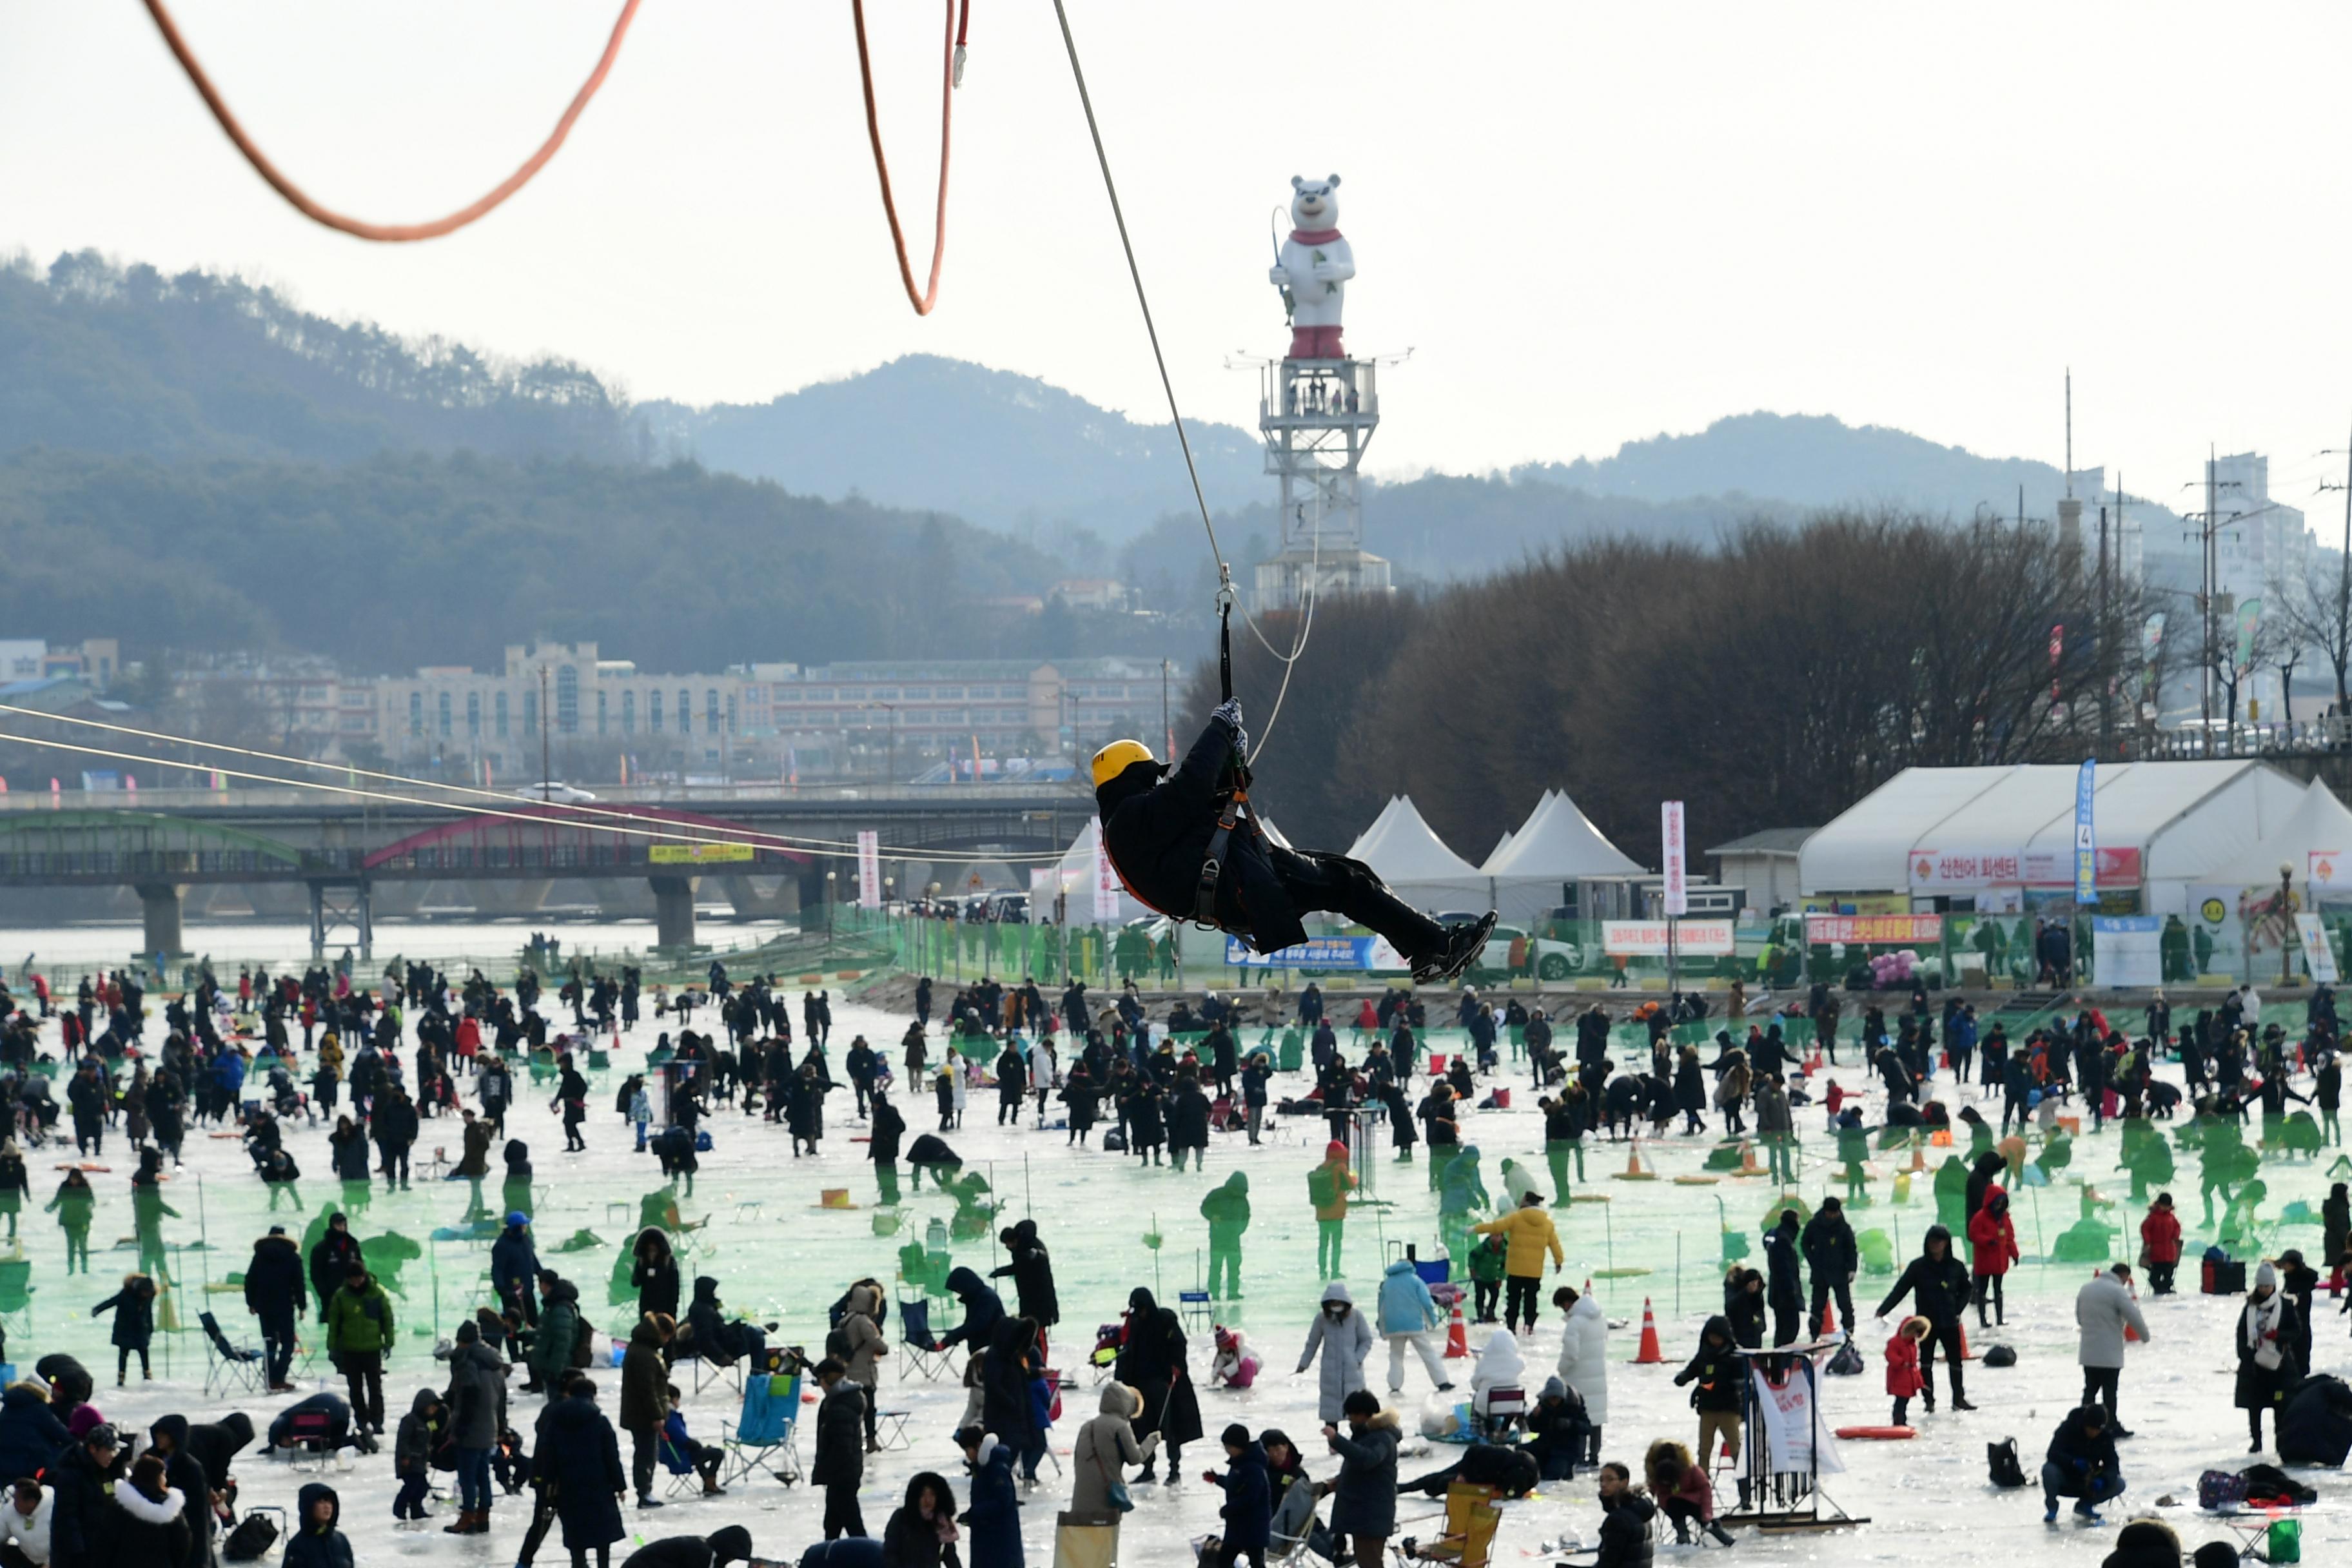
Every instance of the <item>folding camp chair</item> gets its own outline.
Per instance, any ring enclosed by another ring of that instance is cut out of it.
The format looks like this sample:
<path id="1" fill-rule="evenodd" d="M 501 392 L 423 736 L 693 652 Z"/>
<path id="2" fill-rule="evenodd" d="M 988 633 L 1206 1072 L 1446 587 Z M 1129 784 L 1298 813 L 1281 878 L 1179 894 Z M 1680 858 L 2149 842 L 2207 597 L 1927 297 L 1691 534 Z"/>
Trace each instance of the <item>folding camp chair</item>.
<path id="1" fill-rule="evenodd" d="M 801 1389 L 800 1373 L 759 1375 L 747 1379 L 740 1418 L 726 1438 L 725 1485 L 748 1481 L 754 1473 L 766 1473 L 782 1484 L 790 1485 L 801 1479 L 802 1468 L 795 1443 Z"/>
<path id="2" fill-rule="evenodd" d="M 1205 1289 L 1185 1289 L 1179 1292 L 1179 1314 L 1185 1325 L 1196 1333 L 1208 1327 L 1213 1315 L 1213 1309 L 1209 1292 Z"/>
<path id="3" fill-rule="evenodd" d="M 677 1448 L 665 1428 L 657 1436 L 657 1456 L 660 1467 L 667 1477 L 664 1497 L 674 1498 L 683 1495 L 701 1496 L 700 1476 L 683 1451 Z"/>
<path id="4" fill-rule="evenodd" d="M 200 1322 L 205 1337 L 208 1363 L 205 1391 L 208 1398 L 217 1391 L 224 1394 L 238 1390 L 257 1394 L 261 1392 L 264 1353 L 249 1346 L 238 1346 L 229 1342 L 215 1313 L 209 1310 L 200 1312 Z"/>
<path id="5" fill-rule="evenodd" d="M 1488 1391 L 1484 1410 L 1475 1412 L 1480 1429 L 1487 1441 L 1497 1441 L 1524 1422 L 1528 1405 L 1525 1389 L 1517 1387 L 1496 1387 Z"/>
<path id="6" fill-rule="evenodd" d="M 324 1471 L 333 1452 L 332 1423 L 326 1411 L 315 1410 L 294 1410 L 288 1414 L 288 1435 L 292 1446 L 285 1449 L 289 1462 L 298 1471 L 304 1468 L 306 1458 L 316 1461 L 316 1468 Z"/>
<path id="7" fill-rule="evenodd" d="M 899 1343 L 909 1372 L 929 1380 L 960 1375 L 953 1358 L 953 1347 L 941 1344 L 931 1333 L 928 1319 L 929 1301 L 919 1291 L 913 1296 L 900 1295 L 898 1303 L 900 1320 Z"/>
<path id="8" fill-rule="evenodd" d="M 1444 1563 L 1453 1568 L 1486 1568 L 1501 1518 L 1495 1488 L 1455 1481 L 1448 1488 L 1444 1534 L 1424 1542 L 1409 1537 L 1396 1551 L 1399 1565 L 1408 1565 L 1417 1561 Z"/>
<path id="9" fill-rule="evenodd" d="M 11 1333 L 31 1334 L 33 1329 L 32 1299 L 37 1289 L 30 1282 L 32 1264 L 28 1258 L 0 1259 L 0 1326 Z"/>

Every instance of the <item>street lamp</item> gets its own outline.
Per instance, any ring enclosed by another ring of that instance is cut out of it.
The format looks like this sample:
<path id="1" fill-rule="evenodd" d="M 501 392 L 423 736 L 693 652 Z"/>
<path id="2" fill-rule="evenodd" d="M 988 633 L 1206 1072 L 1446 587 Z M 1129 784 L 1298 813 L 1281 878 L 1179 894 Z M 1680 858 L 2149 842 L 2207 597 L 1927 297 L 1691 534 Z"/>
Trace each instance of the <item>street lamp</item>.
<path id="1" fill-rule="evenodd" d="M 834 910 L 837 873 L 828 868 L 825 875 L 826 937 L 827 947 L 831 945 L 833 934 Z"/>
<path id="2" fill-rule="evenodd" d="M 2280 867 L 2281 886 L 2278 897 L 2282 954 L 2282 987 L 2291 983 L 2292 945 L 2289 939 L 2292 931 L 2293 907 L 2291 886 L 2293 875 L 2293 864 L 2283 862 Z"/>
<path id="3" fill-rule="evenodd" d="M 883 894 L 881 915 L 886 931 L 890 929 L 893 920 L 892 907 L 895 878 L 885 875 L 882 885 Z"/>

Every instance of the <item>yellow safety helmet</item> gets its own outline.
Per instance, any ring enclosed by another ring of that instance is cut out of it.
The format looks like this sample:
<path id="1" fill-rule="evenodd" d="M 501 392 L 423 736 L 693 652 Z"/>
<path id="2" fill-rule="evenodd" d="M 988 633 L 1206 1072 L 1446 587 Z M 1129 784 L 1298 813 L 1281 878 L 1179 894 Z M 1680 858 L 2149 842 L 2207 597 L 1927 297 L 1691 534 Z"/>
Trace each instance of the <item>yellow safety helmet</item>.
<path id="1" fill-rule="evenodd" d="M 1150 763 L 1154 760 L 1149 748 L 1138 740 L 1123 739 L 1108 743 L 1093 755 L 1091 769 L 1094 786 L 1098 789 L 1119 775 L 1129 767 L 1139 762 Z"/>

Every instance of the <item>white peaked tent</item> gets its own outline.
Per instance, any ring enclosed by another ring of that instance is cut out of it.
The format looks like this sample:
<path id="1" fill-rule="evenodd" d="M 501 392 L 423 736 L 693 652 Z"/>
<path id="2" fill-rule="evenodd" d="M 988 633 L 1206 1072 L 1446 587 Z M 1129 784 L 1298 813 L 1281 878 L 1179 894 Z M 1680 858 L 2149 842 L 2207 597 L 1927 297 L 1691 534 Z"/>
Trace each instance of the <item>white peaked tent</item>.
<path id="1" fill-rule="evenodd" d="M 2315 778 L 2306 787 L 2301 801 L 2280 824 L 2240 855 L 2210 873 L 2208 882 L 2252 887 L 2274 886 L 2282 865 L 2291 867 L 2298 888 L 2315 880 L 2322 894 L 2340 900 L 2352 890 L 2352 812 Z"/>
<path id="2" fill-rule="evenodd" d="M 1351 846 L 1348 855 L 1369 865 L 1406 901 L 1429 910 L 1483 909 L 1487 907 L 1488 884 L 1484 873 L 1447 847 L 1423 819 L 1408 795 L 1392 797 L 1374 822 Z"/>
<path id="3" fill-rule="evenodd" d="M 1643 868 L 1617 849 L 1590 821 L 1564 791 L 1548 791 L 1517 832 L 1508 835 L 1482 869 L 1493 881 L 1492 901 L 1506 923 L 1526 925 L 1563 901 L 1567 884 L 1581 879 L 1642 875 Z"/>
<path id="4" fill-rule="evenodd" d="M 1096 821 L 1090 818 L 1050 874 L 1066 898 L 1069 921 L 1074 925 L 1095 923 L 1094 902 L 1097 829 Z M 1127 893 L 1122 885 L 1117 895 L 1118 912 L 1112 923 L 1123 923 L 1152 913 Z M 1032 920 L 1050 919 L 1050 909 L 1033 908 Z"/>

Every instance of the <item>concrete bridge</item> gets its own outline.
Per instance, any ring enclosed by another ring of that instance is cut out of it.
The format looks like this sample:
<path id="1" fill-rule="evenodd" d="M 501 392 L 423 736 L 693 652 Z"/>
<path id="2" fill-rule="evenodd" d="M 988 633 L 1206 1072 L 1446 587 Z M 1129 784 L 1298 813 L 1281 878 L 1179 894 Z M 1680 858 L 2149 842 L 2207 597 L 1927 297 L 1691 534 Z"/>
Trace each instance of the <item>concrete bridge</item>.
<path id="1" fill-rule="evenodd" d="M 839 890 L 854 885 L 856 834 L 872 829 L 884 846 L 885 870 L 907 889 L 929 871 L 926 852 L 1034 855 L 1065 849 L 1092 816 L 1092 795 L 1081 790 L 1000 785 L 795 790 L 772 785 L 612 790 L 579 805 L 420 792 L 401 800 L 363 800 L 299 788 L 0 795 L 0 889 L 134 889 L 142 905 L 142 952 L 182 952 L 183 900 L 191 889 L 234 885 L 307 893 L 314 952 L 323 955 L 330 931 L 349 928 L 367 957 L 378 893 L 436 883 L 463 885 L 478 906 L 521 913 L 537 908 L 557 880 L 644 880 L 654 895 L 658 945 L 692 946 L 696 895 L 706 879 L 716 879 L 740 913 L 782 918 L 825 897 L 828 871 Z"/>

